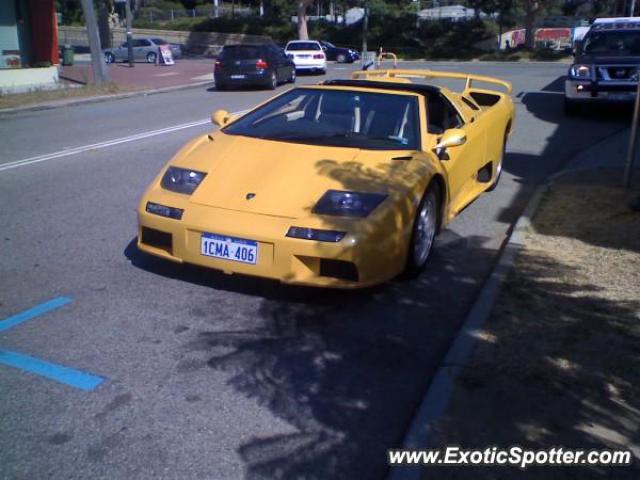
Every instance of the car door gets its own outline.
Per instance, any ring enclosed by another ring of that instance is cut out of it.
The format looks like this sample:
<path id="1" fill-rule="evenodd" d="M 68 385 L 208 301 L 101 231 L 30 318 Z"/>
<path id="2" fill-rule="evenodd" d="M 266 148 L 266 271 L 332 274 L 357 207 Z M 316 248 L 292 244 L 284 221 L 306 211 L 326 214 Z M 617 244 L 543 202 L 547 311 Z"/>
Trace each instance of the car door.
<path id="1" fill-rule="evenodd" d="M 430 94 L 427 98 L 427 130 L 438 139 L 448 130 L 455 128 L 464 130 L 466 137 L 465 144 L 448 148 L 440 157 L 443 167 L 447 174 L 451 210 L 456 213 L 460 211 L 474 199 L 483 190 L 477 181 L 478 170 L 485 164 L 486 139 L 477 122 L 464 123 L 462 116 L 446 97 L 440 93 Z"/>

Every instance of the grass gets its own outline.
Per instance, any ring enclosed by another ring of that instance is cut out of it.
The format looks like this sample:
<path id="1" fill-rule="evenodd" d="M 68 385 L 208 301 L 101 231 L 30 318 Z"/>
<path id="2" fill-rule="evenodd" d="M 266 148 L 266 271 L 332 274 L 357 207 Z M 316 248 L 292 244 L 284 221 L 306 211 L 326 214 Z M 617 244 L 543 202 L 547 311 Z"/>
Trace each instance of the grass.
<path id="1" fill-rule="evenodd" d="M 640 193 L 640 188 L 630 192 L 620 188 L 622 172 L 604 170 L 569 174 L 555 183 L 545 196 L 525 238 L 525 244 L 484 328 L 476 333 L 479 345 L 470 363 L 463 371 L 446 418 L 438 427 L 443 443 L 480 447 L 516 444 L 534 448 L 550 448 L 555 445 L 586 448 L 633 448 L 640 420 L 640 213 L 629 210 L 628 203 Z M 598 478 L 606 474 L 595 467 L 546 471 L 550 478 Z M 607 473 L 617 478 L 634 478 L 634 472 L 621 468 Z M 494 478 L 496 470 L 486 468 L 473 478 Z M 516 478 L 520 472 L 500 469 L 501 478 Z M 463 470 L 460 479 L 471 472 Z M 635 449 L 636 462 L 640 455 Z"/>
<path id="2" fill-rule="evenodd" d="M 67 99 L 108 95 L 130 91 L 134 89 L 119 86 L 114 83 L 109 83 L 101 86 L 89 85 L 78 87 L 67 87 L 54 90 L 37 90 L 25 93 L 0 95 L 0 109 L 20 107 L 21 106 L 50 102 Z"/>

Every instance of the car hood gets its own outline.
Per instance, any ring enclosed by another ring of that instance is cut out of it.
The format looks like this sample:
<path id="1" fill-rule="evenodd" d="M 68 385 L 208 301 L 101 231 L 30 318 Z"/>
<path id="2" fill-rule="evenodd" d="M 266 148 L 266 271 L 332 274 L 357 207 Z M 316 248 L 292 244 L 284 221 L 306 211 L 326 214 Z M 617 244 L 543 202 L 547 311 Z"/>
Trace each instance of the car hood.
<path id="1" fill-rule="evenodd" d="M 297 218 L 308 216 L 316 203 L 325 192 L 330 189 L 387 193 L 404 188 L 398 177 L 404 174 L 406 161 L 390 160 L 399 155 L 406 155 L 407 151 L 373 151 L 354 148 L 326 147 L 271 141 L 224 134 L 219 132 L 196 144 L 175 158 L 172 164 L 207 172 L 207 176 L 191 197 L 193 203 L 234 210 L 282 217 Z"/>

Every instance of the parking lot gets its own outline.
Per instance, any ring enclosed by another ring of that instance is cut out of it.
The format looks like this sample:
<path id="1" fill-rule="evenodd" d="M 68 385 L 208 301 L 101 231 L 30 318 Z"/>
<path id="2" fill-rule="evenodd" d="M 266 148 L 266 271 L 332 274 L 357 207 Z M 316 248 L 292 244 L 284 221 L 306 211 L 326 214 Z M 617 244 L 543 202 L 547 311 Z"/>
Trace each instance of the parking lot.
<path id="1" fill-rule="evenodd" d="M 562 84 L 566 64 L 423 63 L 404 65 L 493 75 L 513 82 L 517 116 L 499 188 L 472 204 L 442 233 L 426 272 L 413 281 L 400 280 L 362 291 L 333 291 L 287 286 L 265 280 L 164 263 L 140 254 L 135 247 L 137 201 L 157 172 L 189 138 L 213 128 L 207 119 L 214 109 L 240 112 L 270 97 L 273 92 L 250 90 L 219 92 L 210 86 L 169 93 L 1 116 L 0 203 L 0 415 L 0 476 L 8 478 L 384 478 L 387 472 L 386 449 L 398 447 L 433 375 L 491 268 L 505 238 L 535 187 L 579 152 L 628 126 L 627 114 L 603 120 L 596 115 L 565 119 L 562 113 Z M 357 66 L 330 65 L 328 78 L 344 78 Z M 300 76 L 297 83 L 316 83 L 325 77 Z"/>

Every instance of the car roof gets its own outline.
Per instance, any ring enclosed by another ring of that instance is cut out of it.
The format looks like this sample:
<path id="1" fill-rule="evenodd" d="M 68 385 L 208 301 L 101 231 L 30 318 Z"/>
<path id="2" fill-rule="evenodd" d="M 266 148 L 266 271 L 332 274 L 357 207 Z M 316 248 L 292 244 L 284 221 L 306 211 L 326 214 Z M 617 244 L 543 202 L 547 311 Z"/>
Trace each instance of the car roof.
<path id="1" fill-rule="evenodd" d="M 416 93 L 425 96 L 431 94 L 438 93 L 442 90 L 437 86 L 425 84 L 388 82 L 373 80 L 328 80 L 322 83 L 322 85 L 329 86 L 357 87 L 364 88 L 384 90 L 406 91 L 407 92 Z"/>
<path id="2" fill-rule="evenodd" d="M 298 43 L 320 43 L 319 41 L 315 40 L 292 40 L 288 42 L 287 43 L 287 44 Z"/>

